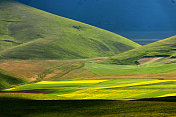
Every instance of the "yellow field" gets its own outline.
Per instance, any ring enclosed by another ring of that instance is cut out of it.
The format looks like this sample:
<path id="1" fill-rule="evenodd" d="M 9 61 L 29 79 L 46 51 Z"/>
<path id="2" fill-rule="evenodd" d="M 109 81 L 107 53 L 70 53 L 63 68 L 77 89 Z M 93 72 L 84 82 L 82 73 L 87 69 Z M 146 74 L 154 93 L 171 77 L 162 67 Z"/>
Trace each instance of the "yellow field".
<path id="1" fill-rule="evenodd" d="M 9 91 L 17 88 L 8 88 L 10 89 L 5 89 L 5 91 Z"/>
<path id="2" fill-rule="evenodd" d="M 175 92 L 176 84 L 176 80 L 170 80 L 148 79 L 110 79 L 106 80 L 87 80 L 57 81 L 43 81 L 36 83 L 28 84 L 15 87 L 4 90 L 8 93 L 8 91 L 11 91 L 12 95 L 5 94 L 1 94 L 0 97 L 3 96 L 21 97 L 25 98 L 25 96 L 28 98 L 28 96 L 36 97 L 39 95 L 37 94 L 42 94 L 40 99 L 43 99 L 43 97 L 48 96 L 45 98 L 50 99 L 48 95 L 51 95 L 51 99 L 67 99 L 71 100 L 82 99 L 97 99 L 118 100 L 133 100 L 143 98 L 152 98 L 161 97 L 176 96 L 176 90 Z M 32 95 L 27 94 L 25 95 L 25 93 L 32 93 Z M 17 92 L 17 94 L 14 93 Z M 18 94 L 21 93 L 23 94 Z"/>
<path id="3" fill-rule="evenodd" d="M 176 93 L 170 93 L 172 94 L 167 94 L 159 96 L 156 97 L 167 97 L 172 96 L 176 96 Z"/>
<path id="4" fill-rule="evenodd" d="M 157 91 L 155 90 L 97 90 L 90 89 L 86 90 L 82 90 L 67 94 L 57 95 L 64 98 L 77 99 L 124 99 L 124 97 L 127 99 L 140 95 L 141 95 Z"/>
<path id="5" fill-rule="evenodd" d="M 80 80 L 76 81 L 42 81 L 34 84 L 68 84 L 81 83 L 98 83 L 103 82 L 108 80 Z"/>

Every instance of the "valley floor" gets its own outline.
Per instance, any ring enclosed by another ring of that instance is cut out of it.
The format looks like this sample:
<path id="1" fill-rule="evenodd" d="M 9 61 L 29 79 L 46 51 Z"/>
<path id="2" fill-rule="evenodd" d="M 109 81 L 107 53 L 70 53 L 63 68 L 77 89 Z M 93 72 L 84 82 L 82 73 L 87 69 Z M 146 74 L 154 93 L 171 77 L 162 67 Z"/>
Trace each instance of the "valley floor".
<path id="1" fill-rule="evenodd" d="M 0 68 L 10 74 L 20 78 L 26 81 L 25 83 L 17 85 L 12 85 L 8 88 L 1 90 L 0 95 L 0 105 L 1 115 L 4 117 L 55 117 L 80 117 L 112 117 L 116 116 L 119 117 L 130 116 L 157 117 L 176 116 L 176 105 L 175 101 L 176 91 L 176 75 L 175 60 L 168 60 L 167 58 L 155 59 L 155 61 L 149 61 L 146 65 L 145 61 L 142 61 L 141 65 L 120 65 L 100 64 L 99 61 L 106 58 L 97 58 L 95 59 L 69 60 L 0 60 Z M 35 101 L 37 100 L 44 100 L 42 101 Z"/>
<path id="2" fill-rule="evenodd" d="M 19 98 L 23 99 L 40 100 L 72 100 L 93 99 L 114 100 L 134 100 L 146 98 L 156 98 L 161 97 L 176 96 L 176 80 L 169 80 L 147 79 L 105 79 L 103 80 L 80 80 L 58 81 L 43 81 L 35 83 L 23 85 L 8 89 L 3 90 L 0 94 L 0 97 L 4 98 Z"/>

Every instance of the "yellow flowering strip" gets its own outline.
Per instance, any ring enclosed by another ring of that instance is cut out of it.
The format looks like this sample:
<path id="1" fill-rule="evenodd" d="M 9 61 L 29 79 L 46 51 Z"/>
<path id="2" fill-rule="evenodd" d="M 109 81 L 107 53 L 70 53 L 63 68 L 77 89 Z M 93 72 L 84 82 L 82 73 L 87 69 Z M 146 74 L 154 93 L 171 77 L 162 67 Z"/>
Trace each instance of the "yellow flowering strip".
<path id="1" fill-rule="evenodd" d="M 103 87 L 93 88 L 95 89 L 99 89 L 112 88 L 125 87 L 133 86 L 144 85 L 152 84 L 157 83 L 165 82 L 172 81 L 176 81 L 176 80 L 154 80 L 150 81 L 147 81 L 134 83 L 128 84 L 123 84 L 115 86 Z"/>
<path id="2" fill-rule="evenodd" d="M 156 97 L 167 97 L 172 96 L 176 96 L 176 93 L 170 93 L 172 94 L 167 94 L 159 96 Z"/>
<path id="3" fill-rule="evenodd" d="M 81 83 L 98 83 L 103 82 L 108 80 L 79 80 L 75 81 L 42 81 L 34 84 L 68 84 Z"/>
<path id="4" fill-rule="evenodd" d="M 17 88 L 8 88 L 10 89 L 5 89 L 5 91 L 9 91 Z"/>
<path id="5" fill-rule="evenodd" d="M 84 90 L 73 92 L 73 93 L 58 95 L 56 96 L 60 96 L 62 97 L 72 99 L 126 99 L 124 98 L 128 99 L 127 98 L 129 99 L 136 96 L 145 94 L 150 93 L 154 91 L 157 91 L 155 90 L 98 90 L 86 89 L 88 90 Z"/>

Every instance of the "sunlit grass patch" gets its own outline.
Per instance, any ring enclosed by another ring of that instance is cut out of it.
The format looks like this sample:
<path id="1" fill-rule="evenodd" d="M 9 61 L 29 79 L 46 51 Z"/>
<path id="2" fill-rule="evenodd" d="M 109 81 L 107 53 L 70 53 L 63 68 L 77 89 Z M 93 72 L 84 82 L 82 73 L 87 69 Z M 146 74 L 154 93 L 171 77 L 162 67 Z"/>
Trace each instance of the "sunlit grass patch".
<path id="1" fill-rule="evenodd" d="M 112 88 L 125 87 L 135 86 L 142 85 L 144 85 L 153 84 L 158 83 L 170 81 L 174 81 L 172 80 L 153 80 L 149 81 L 146 81 L 134 83 L 126 84 L 120 84 L 116 86 L 103 87 L 99 87 L 95 89 L 99 89 Z"/>
<path id="2" fill-rule="evenodd" d="M 5 90 L 6 91 L 10 91 L 15 93 L 17 91 L 19 94 L 19 92 L 24 93 L 22 92 L 38 93 L 47 92 L 48 90 L 48 93 L 43 94 L 42 93 L 41 98 L 33 98 L 33 96 L 36 97 L 36 95 L 40 95 L 41 94 L 29 95 L 30 99 L 36 99 L 34 100 L 43 99 L 47 96 L 46 99 L 52 100 L 53 99 L 59 99 L 57 100 L 63 99 L 76 100 L 76 99 L 80 100 L 85 99 L 97 99 L 118 100 L 132 100 L 144 98 L 155 98 L 159 96 L 164 96 L 168 94 L 176 94 L 176 87 L 175 82 L 176 80 L 169 80 L 149 79 L 109 79 L 107 80 L 85 80 L 65 81 L 43 81 L 36 83 L 23 85 L 19 86 Z M 12 94 L 15 95 L 19 95 L 19 97 L 24 97 L 23 95 L 27 97 L 26 94 L 25 94 L 21 95 L 17 94 Z M 51 98 L 47 98 L 50 96 L 51 94 Z"/>
<path id="3" fill-rule="evenodd" d="M 161 85 L 155 84 L 155 85 L 141 86 L 136 86 L 131 88 L 141 88 L 139 89 L 147 88 L 152 89 L 150 88 L 155 89 L 167 89 L 171 88 L 172 89 L 176 89 L 176 84 L 165 84 Z"/>
<path id="4" fill-rule="evenodd" d="M 154 62 L 154 63 L 143 65 L 142 66 L 136 65 L 121 65 L 107 64 L 91 63 L 86 63 L 84 68 L 88 70 L 88 71 L 93 73 L 97 75 L 111 75 L 109 76 L 116 75 L 129 75 L 146 74 L 152 74 L 167 73 L 174 72 L 175 74 L 175 64 L 161 64 L 160 62 L 158 63 L 159 62 Z"/>
<path id="5" fill-rule="evenodd" d="M 120 100 L 120 99 L 127 100 L 132 100 L 133 98 L 133 97 L 144 94 L 156 91 L 157 90 L 97 90 L 90 89 L 86 90 L 82 90 L 67 94 L 59 95 L 57 96 L 59 96 L 72 99 L 101 99 Z"/>
<path id="6" fill-rule="evenodd" d="M 108 80 L 79 80 L 75 81 L 42 81 L 34 84 L 67 84 L 80 83 L 98 83 L 103 82 Z"/>
<path id="7" fill-rule="evenodd" d="M 15 89 L 17 88 L 10 88 L 8 89 L 3 90 L 5 91 L 10 91 Z"/>
<path id="8" fill-rule="evenodd" d="M 55 95 L 40 94 L 25 93 L 0 93 L 0 99 L 14 99 L 14 100 L 18 99 L 33 100 L 60 100 L 58 99 L 62 100 L 66 99 Z"/>
<path id="9" fill-rule="evenodd" d="M 169 94 L 162 95 L 160 96 L 156 96 L 159 97 L 167 97 L 172 96 L 176 96 L 176 93 L 171 93 Z"/>
<path id="10" fill-rule="evenodd" d="M 144 94 L 133 97 L 134 98 L 138 99 L 147 98 L 155 98 L 163 95 L 176 93 L 176 90 L 172 89 L 154 89 L 146 88 L 147 91 L 148 90 L 153 90 L 153 92 L 151 92 Z M 140 90 L 146 90 L 144 89 L 142 89 Z M 139 90 L 141 89 L 139 89 L 137 89 Z M 155 91 L 154 92 L 154 90 L 155 90 Z"/>

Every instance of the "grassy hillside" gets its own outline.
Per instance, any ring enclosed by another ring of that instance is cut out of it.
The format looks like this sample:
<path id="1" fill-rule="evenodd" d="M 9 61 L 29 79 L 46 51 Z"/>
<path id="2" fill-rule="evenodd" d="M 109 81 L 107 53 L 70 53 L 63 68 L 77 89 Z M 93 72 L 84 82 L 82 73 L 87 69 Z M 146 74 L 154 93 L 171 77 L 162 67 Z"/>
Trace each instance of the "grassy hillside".
<path id="1" fill-rule="evenodd" d="M 176 9 L 174 0 L 44 0 L 44 4 L 42 0 L 16 0 L 22 2 L 40 9 L 43 9 L 55 14 L 56 14 L 87 23 L 101 28 L 106 29 L 124 36 L 138 43 L 145 45 L 157 41 L 151 39 L 159 39 L 159 40 L 175 35 L 176 25 L 175 18 L 176 20 L 176 15 L 175 13 Z"/>
<path id="2" fill-rule="evenodd" d="M 128 79 L 129 75 L 139 75 L 135 77 L 138 78 L 142 78 L 142 74 L 144 74 L 148 75 L 148 79 L 150 75 L 154 75 L 155 73 L 155 77 L 153 78 L 159 78 L 159 77 L 163 78 L 164 77 L 165 79 L 174 78 L 176 73 L 175 63 L 169 64 L 162 64 L 162 62 L 161 62 L 157 64 L 156 63 L 154 64 L 151 63 L 151 64 L 139 66 L 135 65 L 123 65 L 105 64 L 87 63 L 85 65 L 85 69 L 88 70 L 88 71 L 100 76 L 102 75 L 105 76 L 111 76 L 116 75 L 117 78 L 119 78 L 121 74 L 122 75 L 127 77 Z M 174 75 L 174 77 L 164 76 L 165 73 L 166 74 Z M 162 74 L 164 75 L 160 75 L 158 74 Z M 118 74 L 119 76 L 117 76 Z"/>
<path id="3" fill-rule="evenodd" d="M 121 65 L 126 64 L 138 64 L 137 60 L 142 59 L 140 58 L 151 57 L 168 57 L 175 58 L 176 56 L 176 36 L 175 36 L 159 41 L 143 46 L 134 49 L 117 55 L 110 58 L 104 61 L 104 63 L 121 64 Z"/>
<path id="4" fill-rule="evenodd" d="M 105 30 L 94 27 L 80 22 L 58 16 L 36 9 L 11 0 L 0 0 L 0 52 L 1 58 L 26 59 L 62 59 L 85 58 L 89 58 L 105 56 L 110 56 L 141 46 L 131 41 L 123 37 Z"/>
<path id="5" fill-rule="evenodd" d="M 14 85 L 20 84 L 26 82 L 24 80 L 17 78 L 14 76 L 13 76 L 6 72 L 0 69 L 0 90 L 6 88 L 8 88 Z"/>

